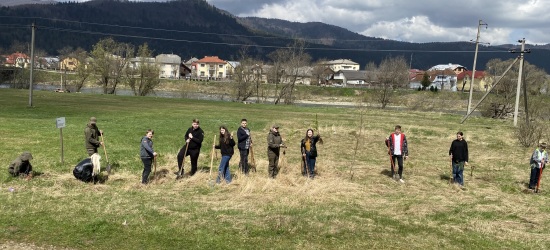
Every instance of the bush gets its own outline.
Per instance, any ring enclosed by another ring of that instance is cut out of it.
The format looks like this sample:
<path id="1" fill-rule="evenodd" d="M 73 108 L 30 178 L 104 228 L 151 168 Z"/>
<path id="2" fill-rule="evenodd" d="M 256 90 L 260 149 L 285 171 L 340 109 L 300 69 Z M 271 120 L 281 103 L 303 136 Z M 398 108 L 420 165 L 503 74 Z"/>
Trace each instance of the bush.
<path id="1" fill-rule="evenodd" d="M 546 125 L 538 121 L 531 121 L 528 123 L 524 122 L 520 122 L 516 128 L 515 127 L 514 135 L 518 140 L 522 146 L 526 147 L 530 147 L 538 144 L 542 137 L 543 133 L 547 128 Z"/>

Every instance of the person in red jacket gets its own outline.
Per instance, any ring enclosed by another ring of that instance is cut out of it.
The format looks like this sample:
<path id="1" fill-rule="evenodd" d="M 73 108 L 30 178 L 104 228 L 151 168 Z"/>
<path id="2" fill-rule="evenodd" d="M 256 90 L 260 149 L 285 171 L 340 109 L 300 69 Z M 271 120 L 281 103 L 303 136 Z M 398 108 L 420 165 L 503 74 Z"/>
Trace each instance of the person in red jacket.
<path id="1" fill-rule="evenodd" d="M 403 159 L 408 160 L 408 147 L 407 140 L 405 135 L 401 133 L 401 126 L 396 124 L 395 129 L 395 133 L 393 133 L 388 137 L 386 139 L 385 144 L 390 147 L 390 153 L 392 157 L 392 161 L 393 161 L 392 165 L 395 166 L 395 162 L 397 159 L 398 167 L 398 171 L 397 176 L 394 169 L 392 167 L 392 175 L 394 179 L 399 179 L 399 181 L 403 183 L 406 182 L 402 179 L 403 167 Z"/>

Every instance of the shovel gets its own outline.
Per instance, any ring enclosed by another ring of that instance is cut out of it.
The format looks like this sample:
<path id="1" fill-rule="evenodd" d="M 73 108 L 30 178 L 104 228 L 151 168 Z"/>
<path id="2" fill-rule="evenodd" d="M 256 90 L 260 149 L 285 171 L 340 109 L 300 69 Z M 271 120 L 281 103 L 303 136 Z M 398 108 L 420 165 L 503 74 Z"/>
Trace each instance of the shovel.
<path id="1" fill-rule="evenodd" d="M 176 180 L 179 180 L 177 179 L 182 178 L 184 173 L 183 174 L 185 162 L 185 156 L 186 158 L 189 143 L 186 143 L 186 147 L 185 152 L 184 154 L 181 168 L 180 168 L 177 173 L 176 171 L 175 174 L 177 175 Z"/>
<path id="2" fill-rule="evenodd" d="M 109 163 L 106 151 L 106 147 L 104 141 L 104 136 L 105 135 L 101 134 L 102 142 L 104 144 L 103 146 L 104 150 L 107 163 L 107 165 L 106 170 L 109 175 L 111 172 L 111 167 Z"/>
<path id="3" fill-rule="evenodd" d="M 545 159 L 543 158 L 541 162 L 540 172 L 539 173 L 539 177 L 537 182 L 537 186 L 535 192 L 536 193 L 540 192 L 539 191 L 540 182 L 541 178 L 542 172 L 544 161 Z"/>
<path id="4" fill-rule="evenodd" d="M 156 166 L 157 168 L 156 155 L 154 158 L 154 173 L 153 180 L 156 181 Z"/>
<path id="5" fill-rule="evenodd" d="M 450 170 L 449 184 L 452 184 L 453 177 L 453 173 L 451 172 L 453 172 L 452 159 L 451 157 Z M 472 170 L 473 172 L 473 167 Z"/>
<path id="6" fill-rule="evenodd" d="M 250 151 L 251 155 L 252 163 L 250 167 L 250 170 L 254 172 L 256 172 L 256 168 L 255 161 L 254 157 L 253 150 L 252 146 L 250 146 Z"/>
<path id="7" fill-rule="evenodd" d="M 209 178 L 207 180 L 207 184 L 209 188 L 213 188 L 214 187 L 216 183 L 212 178 L 212 170 L 214 154 L 215 150 L 215 146 L 213 146 L 212 149 L 211 157 L 210 170 Z M 214 143 L 216 139 L 216 135 L 214 135 L 214 141 L 213 139 Z"/>

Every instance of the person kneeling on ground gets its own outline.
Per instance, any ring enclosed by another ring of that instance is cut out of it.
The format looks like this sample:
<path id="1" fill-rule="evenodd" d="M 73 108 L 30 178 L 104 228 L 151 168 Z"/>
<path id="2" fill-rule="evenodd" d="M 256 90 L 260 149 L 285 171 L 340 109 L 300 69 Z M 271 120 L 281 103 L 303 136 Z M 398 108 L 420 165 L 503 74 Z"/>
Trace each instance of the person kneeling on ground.
<path id="1" fill-rule="evenodd" d="M 540 179 L 541 169 L 541 164 L 542 166 L 542 171 L 545 167 L 546 163 L 549 163 L 548 154 L 545 150 L 548 144 L 544 142 L 539 145 L 539 147 L 534 152 L 530 160 L 531 172 L 529 184 L 529 189 L 535 189 L 538 183 L 539 177 Z M 543 160 L 544 158 L 544 163 L 542 162 Z"/>
<path id="2" fill-rule="evenodd" d="M 217 147 L 214 143 L 213 145 L 216 149 L 220 149 L 222 157 L 219 168 L 219 174 L 217 179 L 217 183 L 220 183 L 220 178 L 224 178 L 226 183 L 229 184 L 231 181 L 231 176 L 229 168 L 229 162 L 231 158 L 234 153 L 234 147 L 236 143 L 233 138 L 233 135 L 229 133 L 229 132 L 225 126 L 221 126 L 220 129 L 219 145 Z"/>
<path id="3" fill-rule="evenodd" d="M 140 156 L 144 165 L 144 169 L 142 175 L 142 184 L 148 184 L 148 178 L 151 171 L 151 166 L 154 158 L 156 158 L 157 154 L 153 149 L 153 145 L 152 138 L 154 134 L 154 132 L 152 129 L 148 129 L 145 136 L 141 139 L 141 141 Z"/>
<path id="4" fill-rule="evenodd" d="M 32 177 L 32 166 L 29 161 L 33 159 L 33 158 L 30 152 L 24 152 L 19 156 L 9 165 L 8 172 L 14 176 L 15 177 L 21 176 L 27 178 L 25 179 L 30 180 Z"/>
<path id="5" fill-rule="evenodd" d="M 95 178 L 99 173 L 100 171 L 100 161 L 101 157 L 99 154 L 95 153 L 90 156 L 90 158 L 87 158 L 82 161 L 77 165 L 75 167 L 73 171 L 73 175 L 78 179 L 84 182 L 89 182 L 96 181 Z"/>

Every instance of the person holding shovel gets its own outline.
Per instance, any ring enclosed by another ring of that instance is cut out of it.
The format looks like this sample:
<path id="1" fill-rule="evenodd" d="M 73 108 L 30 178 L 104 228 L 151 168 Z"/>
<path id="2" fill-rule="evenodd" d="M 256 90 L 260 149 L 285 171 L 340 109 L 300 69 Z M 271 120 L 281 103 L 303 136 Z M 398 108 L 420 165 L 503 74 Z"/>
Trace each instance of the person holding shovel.
<path id="1" fill-rule="evenodd" d="M 247 175 L 249 174 L 249 170 L 248 161 L 249 150 L 252 145 L 252 142 L 250 134 L 250 130 L 247 126 L 247 120 L 242 118 L 241 123 L 241 128 L 240 126 L 237 132 L 238 143 L 238 147 L 240 154 L 240 162 L 241 170 L 243 174 Z"/>
<path id="2" fill-rule="evenodd" d="M 464 140 L 462 132 L 456 133 L 457 139 L 452 142 L 449 153 L 450 158 L 452 162 L 452 176 L 455 183 L 459 183 L 460 185 L 464 186 L 463 179 L 463 174 L 464 166 L 468 166 L 468 158 L 469 160 L 467 142 Z"/>
<path id="3" fill-rule="evenodd" d="M 268 148 L 267 152 L 269 161 L 268 172 L 269 170 L 269 177 L 275 179 L 279 171 L 278 160 L 279 162 L 280 148 L 285 146 L 279 132 L 279 126 L 275 124 L 270 131 L 267 137 Z"/>
<path id="4" fill-rule="evenodd" d="M 153 160 L 157 155 L 157 154 L 153 149 L 153 145 L 152 138 L 154 134 L 154 132 L 152 129 L 148 129 L 145 136 L 141 139 L 140 157 L 144 165 L 144 169 L 142 173 L 142 184 L 148 184 L 148 178 L 151 171 L 151 167 Z"/>
<path id="5" fill-rule="evenodd" d="M 389 152 L 392 156 L 391 160 L 392 168 L 392 175 L 395 179 L 399 179 L 400 182 L 404 183 L 406 182 L 402 179 L 403 167 L 403 159 L 408 160 L 408 145 L 407 140 L 405 135 L 401 133 L 401 125 L 396 125 L 394 129 L 395 133 L 393 133 L 388 137 L 386 138 L 385 143 L 389 148 Z M 397 176 L 394 168 L 396 159 L 398 164 L 398 171 Z"/>
<path id="6" fill-rule="evenodd" d="M 219 145 L 212 144 L 216 149 L 220 149 L 222 157 L 219 168 L 219 174 L 217 179 L 217 183 L 220 183 L 220 179 L 223 178 L 228 185 L 231 181 L 231 176 L 229 166 L 229 162 L 231 158 L 234 153 L 234 147 L 236 143 L 233 138 L 233 135 L 229 133 L 229 132 L 225 126 L 221 126 L 220 128 Z"/>
<path id="7" fill-rule="evenodd" d="M 186 144 L 181 148 L 177 156 L 179 172 L 174 173 L 178 175 L 183 175 L 184 171 L 183 167 L 183 163 L 185 156 L 189 155 L 191 160 L 191 167 L 190 176 L 193 176 L 196 172 L 198 168 L 197 165 L 201 147 L 204 137 L 204 131 L 200 128 L 199 123 L 199 119 L 194 119 L 191 127 L 187 131 L 185 135 Z"/>
<path id="8" fill-rule="evenodd" d="M 317 136 L 313 136 L 313 129 L 308 129 L 305 137 L 301 142 L 301 147 L 302 157 L 304 165 L 304 175 L 309 174 L 309 178 L 314 179 L 314 173 L 315 165 L 317 154 L 316 144 L 319 140 L 322 144 L 321 134 L 318 132 Z"/>
<path id="9" fill-rule="evenodd" d="M 548 154 L 546 151 L 547 143 L 543 142 L 539 146 L 534 152 L 530 160 L 531 173 L 530 178 L 529 185 L 529 189 L 535 189 L 537 186 L 540 176 L 540 175 L 545 167 L 546 163 L 549 163 Z"/>
<path id="10" fill-rule="evenodd" d="M 101 129 L 100 131 L 96 125 L 97 121 L 96 117 L 91 117 L 88 124 L 86 125 L 85 132 L 85 145 L 89 156 L 93 155 L 93 154 L 98 152 L 97 148 L 100 146 L 104 146 L 103 142 L 99 141 L 99 136 L 102 136 L 103 132 Z"/>

